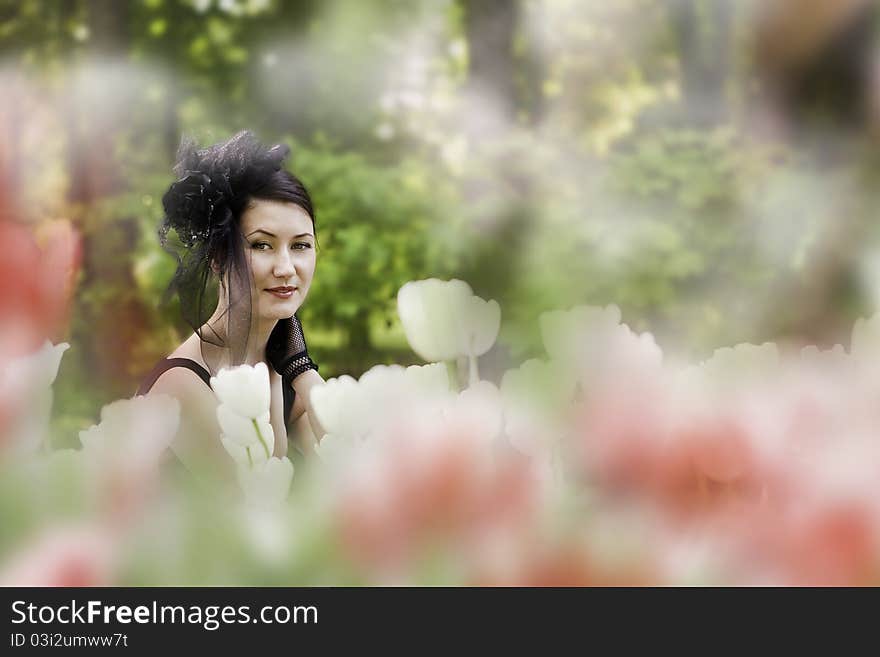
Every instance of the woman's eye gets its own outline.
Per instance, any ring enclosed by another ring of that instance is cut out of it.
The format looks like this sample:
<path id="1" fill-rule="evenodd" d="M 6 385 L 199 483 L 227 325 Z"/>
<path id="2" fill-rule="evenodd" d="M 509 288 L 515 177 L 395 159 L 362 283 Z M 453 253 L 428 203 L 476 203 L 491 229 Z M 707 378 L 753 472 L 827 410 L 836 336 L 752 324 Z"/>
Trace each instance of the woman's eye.
<path id="1" fill-rule="evenodd" d="M 303 250 L 311 248 L 311 244 L 306 242 L 298 242 L 294 244 L 294 249 Z"/>
<path id="2" fill-rule="evenodd" d="M 269 244 L 265 242 L 256 242 L 251 245 L 253 249 L 258 250 L 265 250 L 271 247 L 270 246 Z"/>

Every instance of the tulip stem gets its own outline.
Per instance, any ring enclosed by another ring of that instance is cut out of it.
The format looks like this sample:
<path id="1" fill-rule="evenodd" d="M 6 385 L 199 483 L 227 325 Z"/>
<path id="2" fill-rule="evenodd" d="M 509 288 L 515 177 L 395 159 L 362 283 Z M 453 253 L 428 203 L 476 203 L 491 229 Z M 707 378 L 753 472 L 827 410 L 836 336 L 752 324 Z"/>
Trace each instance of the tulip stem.
<path id="1" fill-rule="evenodd" d="M 456 362 L 452 360 L 445 361 L 449 382 L 452 389 L 456 392 L 460 391 L 460 386 L 458 374 L 458 368 Z"/>
<path id="2" fill-rule="evenodd" d="M 256 418 L 252 418 L 252 422 L 258 438 L 266 453 L 267 458 L 271 457 L 268 446 L 261 432 L 258 424 Z"/>
<path id="3" fill-rule="evenodd" d="M 468 355 L 469 361 L 469 387 L 475 386 L 479 380 L 477 360 L 476 356 L 472 354 Z"/>
<path id="4" fill-rule="evenodd" d="M 253 464 L 253 459 L 251 453 L 249 445 L 248 447 L 245 447 L 246 452 L 250 466 L 253 467 L 254 463 Z"/>

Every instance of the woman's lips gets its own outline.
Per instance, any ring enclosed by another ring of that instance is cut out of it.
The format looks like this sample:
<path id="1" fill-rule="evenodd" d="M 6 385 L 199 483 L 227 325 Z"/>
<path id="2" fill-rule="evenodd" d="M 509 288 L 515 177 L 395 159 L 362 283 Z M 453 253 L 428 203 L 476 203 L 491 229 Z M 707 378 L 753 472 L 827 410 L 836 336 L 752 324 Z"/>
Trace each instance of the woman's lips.
<path id="1" fill-rule="evenodd" d="M 282 299 L 290 298 L 293 294 L 298 288 L 294 287 L 287 286 L 285 287 L 281 287 L 266 289 L 266 291 L 274 295 L 279 298 L 284 298 Z"/>

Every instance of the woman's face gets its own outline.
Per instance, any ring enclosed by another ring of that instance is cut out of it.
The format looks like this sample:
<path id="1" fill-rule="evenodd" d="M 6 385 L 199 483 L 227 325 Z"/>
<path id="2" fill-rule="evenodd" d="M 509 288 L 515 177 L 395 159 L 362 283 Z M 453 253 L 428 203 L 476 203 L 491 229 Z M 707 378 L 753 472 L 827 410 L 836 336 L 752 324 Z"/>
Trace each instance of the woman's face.
<path id="1" fill-rule="evenodd" d="M 254 289 L 254 311 L 259 318 L 265 320 L 276 320 L 291 317 L 305 301 L 314 273 L 316 264 L 315 240 L 312 222 L 306 211 L 294 203 L 256 199 L 241 216 L 241 227 L 245 240 L 244 247 L 250 264 Z"/>

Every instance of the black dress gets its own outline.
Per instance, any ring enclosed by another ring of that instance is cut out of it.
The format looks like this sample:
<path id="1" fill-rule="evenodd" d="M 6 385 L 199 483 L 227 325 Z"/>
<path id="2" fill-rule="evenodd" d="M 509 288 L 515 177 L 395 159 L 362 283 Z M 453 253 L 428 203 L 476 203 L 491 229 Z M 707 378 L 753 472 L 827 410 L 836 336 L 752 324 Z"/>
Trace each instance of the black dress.
<path id="1" fill-rule="evenodd" d="M 135 395 L 146 395 L 161 375 L 168 370 L 177 367 L 181 367 L 189 369 L 199 376 L 209 388 L 211 375 L 205 368 L 198 363 L 188 358 L 169 358 L 161 361 L 146 375 Z M 290 416 L 295 397 L 295 393 L 290 386 L 283 386 L 284 425 L 289 435 L 290 432 Z"/>

